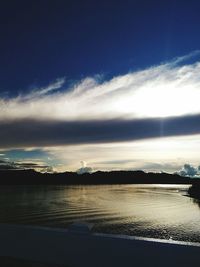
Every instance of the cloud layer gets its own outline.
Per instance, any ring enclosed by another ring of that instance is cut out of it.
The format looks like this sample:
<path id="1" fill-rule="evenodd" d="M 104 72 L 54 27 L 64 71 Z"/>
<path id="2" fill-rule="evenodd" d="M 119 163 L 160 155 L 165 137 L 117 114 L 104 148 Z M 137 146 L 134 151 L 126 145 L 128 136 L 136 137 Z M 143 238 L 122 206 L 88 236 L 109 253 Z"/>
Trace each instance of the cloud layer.
<path id="1" fill-rule="evenodd" d="M 42 171 L 48 171 L 52 170 L 52 167 L 44 164 L 44 163 L 26 162 L 17 162 L 11 161 L 4 159 L 0 159 L 0 170 L 19 170 L 32 169 L 36 169 Z"/>
<path id="2" fill-rule="evenodd" d="M 0 120 L 4 120 L 23 119 L 27 118 L 32 119 L 47 119 L 71 121 L 113 119 L 119 118 L 124 119 L 148 118 L 189 115 L 200 113 L 200 107 L 199 103 L 200 95 L 200 62 L 184 65 L 184 60 L 188 60 L 194 54 L 198 54 L 198 51 L 192 54 L 161 65 L 115 77 L 111 80 L 102 82 L 100 78 L 86 78 L 69 88 L 64 88 L 65 78 L 59 79 L 45 88 L 36 89 L 27 94 L 18 96 L 10 99 L 4 98 L 0 98 Z"/>
<path id="3" fill-rule="evenodd" d="M 69 122 L 71 121 L 33 120 L 23 120 L 7 121 L 1 122 L 0 129 L 0 147 L 3 148 L 38 147 L 44 147 L 60 145 L 99 143 L 108 143 L 130 141 L 151 138 L 197 134 L 200 133 L 200 116 L 196 115 L 194 116 L 169 118 L 160 120 L 161 119 L 148 119 L 126 120 L 117 120 L 75 121 Z"/>

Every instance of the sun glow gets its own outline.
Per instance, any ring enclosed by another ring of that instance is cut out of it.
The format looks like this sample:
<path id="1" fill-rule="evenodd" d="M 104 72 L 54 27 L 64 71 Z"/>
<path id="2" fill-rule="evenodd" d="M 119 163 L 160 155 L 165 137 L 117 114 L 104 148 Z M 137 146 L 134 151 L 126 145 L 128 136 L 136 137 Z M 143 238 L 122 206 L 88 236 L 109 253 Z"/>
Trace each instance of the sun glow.
<path id="1" fill-rule="evenodd" d="M 153 87 L 148 87 L 144 88 L 137 92 L 134 98 L 134 107 L 140 117 L 162 117 L 179 116 L 189 114 L 194 114 L 199 113 L 199 108 L 200 90 L 191 86 L 176 87 L 169 84 L 167 85 L 162 85 L 157 87 L 151 88 Z"/>

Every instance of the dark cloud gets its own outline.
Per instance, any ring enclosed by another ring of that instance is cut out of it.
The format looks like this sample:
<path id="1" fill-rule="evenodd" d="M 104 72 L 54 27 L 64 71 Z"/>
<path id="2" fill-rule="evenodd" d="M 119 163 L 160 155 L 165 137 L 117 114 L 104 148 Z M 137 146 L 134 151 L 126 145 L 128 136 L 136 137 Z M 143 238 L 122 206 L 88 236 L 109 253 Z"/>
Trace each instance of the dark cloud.
<path id="1" fill-rule="evenodd" d="M 4 162 L 4 160 L 0 160 L 0 170 L 10 170 L 19 169 L 13 162 L 9 162 L 5 160 Z"/>
<path id="2" fill-rule="evenodd" d="M 14 170 L 31 169 L 38 169 L 50 172 L 51 171 L 49 171 L 51 167 L 46 165 L 39 164 L 30 162 L 30 163 L 17 162 L 13 162 L 6 160 L 2 159 L 1 161 L 0 159 L 0 170 Z"/>
<path id="3" fill-rule="evenodd" d="M 4 160 L 0 159 L 0 164 L 5 164 L 7 162 Z"/>
<path id="4" fill-rule="evenodd" d="M 195 116 L 175 117 L 164 119 L 144 119 L 130 120 L 82 121 L 55 121 L 33 120 L 24 120 L 0 122 L 0 148 L 26 147 L 35 146 L 37 147 L 71 144 L 79 144 L 113 142 L 137 140 L 141 139 L 161 137 L 186 135 L 199 134 L 200 132 L 200 116 L 194 115 Z"/>
<path id="5" fill-rule="evenodd" d="M 17 162 L 13 163 L 16 164 L 14 165 L 20 168 L 27 169 L 27 168 L 30 169 L 38 168 L 43 169 L 41 168 L 46 168 L 50 167 L 48 165 L 44 165 L 35 163 L 22 163 L 24 162 L 16 163 Z"/>

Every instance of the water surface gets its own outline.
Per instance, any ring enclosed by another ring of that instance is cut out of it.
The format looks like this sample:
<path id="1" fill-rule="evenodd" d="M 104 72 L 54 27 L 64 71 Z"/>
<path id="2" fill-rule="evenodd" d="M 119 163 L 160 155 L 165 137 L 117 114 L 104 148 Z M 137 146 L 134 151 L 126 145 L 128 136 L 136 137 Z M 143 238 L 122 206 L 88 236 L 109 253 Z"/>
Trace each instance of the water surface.
<path id="1" fill-rule="evenodd" d="M 200 242 L 200 210 L 199 203 L 186 196 L 188 185 L 99 185 L 97 186 L 1 186 L 0 191 L 0 223 L 11 223 L 37 225 L 41 226 L 62 227 L 66 228 L 71 223 L 77 221 L 84 221 L 94 223 L 94 231 L 108 233 L 126 234 L 140 236 L 179 240 Z"/>

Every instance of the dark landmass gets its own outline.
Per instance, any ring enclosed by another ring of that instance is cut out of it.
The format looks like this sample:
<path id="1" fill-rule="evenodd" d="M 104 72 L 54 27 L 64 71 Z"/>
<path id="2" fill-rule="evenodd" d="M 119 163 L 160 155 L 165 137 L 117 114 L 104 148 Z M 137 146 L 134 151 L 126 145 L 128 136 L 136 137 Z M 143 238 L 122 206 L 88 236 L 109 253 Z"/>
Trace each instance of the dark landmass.
<path id="1" fill-rule="evenodd" d="M 43 173 L 37 172 L 33 170 L 0 170 L 0 185 L 45 185 L 43 184 L 52 185 L 74 185 L 78 184 L 83 185 L 92 184 L 90 185 L 105 184 L 192 184 L 194 180 L 188 177 L 183 177 L 176 174 L 160 173 L 146 173 L 142 171 L 113 171 L 107 172 L 99 171 L 89 174 L 91 173 L 78 174 L 74 172 L 54 173 Z"/>
<path id="2" fill-rule="evenodd" d="M 200 201 L 200 181 L 196 180 L 196 182 L 194 179 L 192 186 L 188 189 L 188 193 L 190 197 L 194 198 Z"/>

